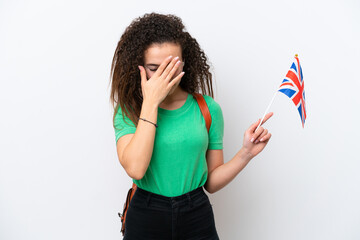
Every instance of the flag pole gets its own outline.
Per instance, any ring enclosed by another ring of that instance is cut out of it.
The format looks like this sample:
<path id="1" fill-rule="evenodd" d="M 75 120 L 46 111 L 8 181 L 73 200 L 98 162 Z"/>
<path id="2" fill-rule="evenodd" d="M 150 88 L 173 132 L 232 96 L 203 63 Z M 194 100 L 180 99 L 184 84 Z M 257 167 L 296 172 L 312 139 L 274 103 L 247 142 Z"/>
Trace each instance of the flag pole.
<path id="1" fill-rule="evenodd" d="M 261 121 L 257 127 L 255 131 L 256 133 L 256 131 L 262 123 L 265 116 L 273 102 L 278 92 L 278 89 L 273 96 L 273 97 L 270 103 L 265 111 L 265 112 L 261 120 Z"/>

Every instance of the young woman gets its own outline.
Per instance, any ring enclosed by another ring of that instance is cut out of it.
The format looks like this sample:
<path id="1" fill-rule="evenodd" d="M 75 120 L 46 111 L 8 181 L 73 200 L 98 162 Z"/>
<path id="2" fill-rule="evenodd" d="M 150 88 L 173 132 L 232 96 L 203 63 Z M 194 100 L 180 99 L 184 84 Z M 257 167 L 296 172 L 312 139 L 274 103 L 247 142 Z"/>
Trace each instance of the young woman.
<path id="1" fill-rule="evenodd" d="M 151 13 L 135 19 L 126 29 L 117 45 L 111 68 L 112 81 L 111 86 L 111 100 L 114 107 L 114 126 L 118 157 L 122 166 L 138 187 L 130 203 L 127 213 L 124 240 L 173 239 L 219 239 L 216 229 L 212 207 L 205 190 L 210 193 L 214 193 L 226 186 L 246 166 L 249 161 L 264 149 L 272 134 L 261 126 L 255 131 L 260 119 L 249 127 L 245 133 L 242 147 L 231 160 L 224 164 L 223 155 L 223 145 L 224 123 L 221 107 L 213 98 L 212 77 L 205 53 L 201 49 L 198 43 L 186 30 L 180 18 L 176 16 Z M 192 93 L 199 93 L 200 89 L 207 104 L 212 118 L 212 123 L 208 134 L 201 111 Z M 265 116 L 264 123 L 271 117 L 272 113 Z"/>

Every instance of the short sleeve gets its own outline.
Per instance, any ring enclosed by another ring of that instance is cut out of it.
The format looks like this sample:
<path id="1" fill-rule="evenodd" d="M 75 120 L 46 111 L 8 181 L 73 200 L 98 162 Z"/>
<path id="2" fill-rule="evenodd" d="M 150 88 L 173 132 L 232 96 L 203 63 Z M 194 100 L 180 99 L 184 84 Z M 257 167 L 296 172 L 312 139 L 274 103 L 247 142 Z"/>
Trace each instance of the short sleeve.
<path id="1" fill-rule="evenodd" d="M 135 133 L 136 129 L 136 127 L 132 121 L 124 114 L 125 121 L 124 122 L 122 111 L 119 105 L 118 111 L 115 116 L 114 121 L 115 142 L 116 144 L 118 140 L 118 139 L 124 135 L 129 134 Z"/>
<path id="2" fill-rule="evenodd" d="M 209 131 L 209 140 L 208 149 L 223 149 L 223 144 L 224 126 L 224 122 L 222 110 L 219 104 L 209 96 L 203 96 L 206 98 L 211 116 L 212 120 L 211 125 Z"/>

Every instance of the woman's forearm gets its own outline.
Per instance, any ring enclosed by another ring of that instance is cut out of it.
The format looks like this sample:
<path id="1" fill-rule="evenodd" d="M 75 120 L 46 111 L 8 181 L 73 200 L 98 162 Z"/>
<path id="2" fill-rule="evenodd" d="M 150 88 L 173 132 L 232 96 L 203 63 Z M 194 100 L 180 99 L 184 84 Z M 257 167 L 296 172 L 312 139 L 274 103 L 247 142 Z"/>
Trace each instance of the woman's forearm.
<path id="1" fill-rule="evenodd" d="M 205 189 L 210 193 L 214 193 L 223 188 L 224 187 L 235 178 L 238 174 L 248 163 L 252 158 L 250 155 L 245 152 L 243 148 L 241 148 L 231 160 L 213 170 L 208 176 L 207 182 L 205 184 Z"/>
<path id="2" fill-rule="evenodd" d="M 130 176 L 135 179 L 142 179 L 150 163 L 151 157 L 152 156 L 156 129 L 154 125 L 145 121 L 141 120 L 138 123 L 136 131 L 130 142 L 126 147 L 123 154 L 122 159 L 122 164 Z M 151 102 L 144 102 L 142 106 L 140 117 L 157 124 L 157 119 L 158 105 Z"/>

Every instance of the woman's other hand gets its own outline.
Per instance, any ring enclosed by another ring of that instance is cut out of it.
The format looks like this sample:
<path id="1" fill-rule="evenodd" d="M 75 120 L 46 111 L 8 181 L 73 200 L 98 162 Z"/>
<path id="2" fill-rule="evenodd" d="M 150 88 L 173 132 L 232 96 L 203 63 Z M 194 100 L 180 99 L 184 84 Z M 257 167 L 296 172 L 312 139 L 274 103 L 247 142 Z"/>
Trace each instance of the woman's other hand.
<path id="1" fill-rule="evenodd" d="M 141 84 L 143 97 L 143 101 L 149 100 L 154 102 L 158 105 L 164 100 L 174 85 L 178 83 L 181 79 L 185 72 L 182 72 L 173 79 L 172 78 L 176 72 L 181 62 L 178 57 L 173 58 L 171 55 L 164 60 L 153 75 L 148 80 L 147 77 L 146 72 L 143 66 L 139 66 L 141 78 Z"/>
<path id="2" fill-rule="evenodd" d="M 259 119 L 259 120 L 251 125 L 246 131 L 244 135 L 243 146 L 244 151 L 245 150 L 246 154 L 250 156 L 250 158 L 253 158 L 263 150 L 269 141 L 271 137 L 271 133 L 269 133 L 267 129 L 266 129 L 261 126 L 256 130 L 256 129 L 259 124 L 261 119 Z M 267 114 L 266 115 L 261 125 L 263 125 L 272 115 L 273 117 L 273 112 L 271 112 Z"/>

